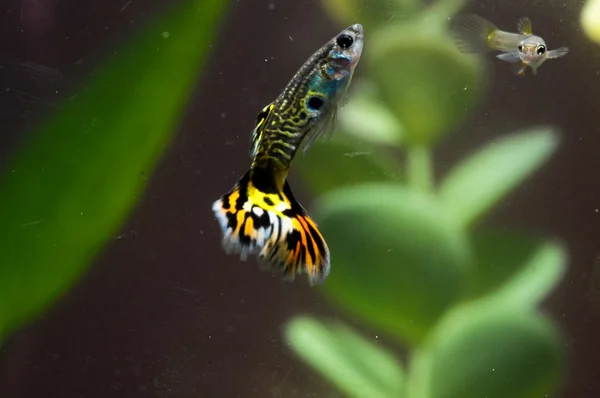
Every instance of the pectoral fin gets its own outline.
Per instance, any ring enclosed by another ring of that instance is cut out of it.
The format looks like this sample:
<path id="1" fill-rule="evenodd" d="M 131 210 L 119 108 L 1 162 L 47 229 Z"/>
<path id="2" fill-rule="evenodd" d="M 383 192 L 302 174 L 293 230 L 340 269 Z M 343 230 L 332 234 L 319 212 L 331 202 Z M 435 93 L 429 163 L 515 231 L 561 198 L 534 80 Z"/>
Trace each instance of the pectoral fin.
<path id="1" fill-rule="evenodd" d="M 547 58 L 550 59 L 558 58 L 563 56 L 567 54 L 569 50 L 569 48 L 567 47 L 560 47 L 560 48 L 548 51 L 547 54 Z"/>
<path id="2" fill-rule="evenodd" d="M 511 63 L 515 63 L 520 61 L 519 54 L 516 52 L 513 52 L 509 53 L 504 53 L 497 55 L 497 58 L 503 61 Z"/>

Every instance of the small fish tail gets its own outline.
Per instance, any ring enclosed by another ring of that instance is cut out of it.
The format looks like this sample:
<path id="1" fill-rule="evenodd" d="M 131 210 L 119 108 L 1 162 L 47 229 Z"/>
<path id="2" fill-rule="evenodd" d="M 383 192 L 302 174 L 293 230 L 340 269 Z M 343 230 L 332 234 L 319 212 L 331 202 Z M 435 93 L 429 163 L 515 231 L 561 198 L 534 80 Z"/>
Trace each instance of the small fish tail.
<path id="1" fill-rule="evenodd" d="M 494 49 L 490 46 L 491 36 L 499 30 L 493 23 L 475 14 L 461 15 L 454 19 L 450 29 L 452 38 L 458 50 L 465 53 L 485 53 Z"/>
<path id="2" fill-rule="evenodd" d="M 233 189 L 214 203 L 212 208 L 223 232 L 222 245 L 227 254 L 238 254 L 243 261 L 252 255 L 256 255 L 262 268 L 281 272 L 285 279 L 293 280 L 296 274 L 308 273 L 309 284 L 313 285 L 323 281 L 328 276 L 330 265 L 330 257 L 329 250 L 324 239 L 313 220 L 309 217 L 304 209 L 295 199 L 286 180 L 281 191 L 271 189 L 274 185 L 264 183 L 264 176 L 257 176 L 256 170 L 250 170 L 238 182 Z"/>
<path id="3" fill-rule="evenodd" d="M 222 243 L 223 248 L 227 254 L 239 254 L 242 259 L 246 260 L 249 255 L 255 254 L 259 247 L 264 244 L 264 236 L 262 239 L 257 229 L 257 225 L 253 225 L 255 217 L 249 222 L 249 213 L 246 209 L 251 205 L 247 196 L 250 175 L 248 171 L 241 179 L 236 182 L 235 186 L 218 200 L 213 203 L 212 210 L 223 232 Z M 260 224 L 265 223 L 262 219 Z"/>

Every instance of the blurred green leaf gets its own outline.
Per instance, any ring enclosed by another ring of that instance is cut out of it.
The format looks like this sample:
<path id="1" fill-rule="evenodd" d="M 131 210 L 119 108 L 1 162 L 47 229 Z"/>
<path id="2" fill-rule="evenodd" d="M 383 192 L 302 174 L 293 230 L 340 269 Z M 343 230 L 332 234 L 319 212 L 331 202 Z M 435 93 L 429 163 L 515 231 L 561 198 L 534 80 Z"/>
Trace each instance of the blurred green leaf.
<path id="1" fill-rule="evenodd" d="M 466 225 L 474 222 L 545 163 L 558 146 L 559 138 L 557 131 L 549 127 L 535 127 L 505 137 L 485 148 L 461 163 L 451 171 L 442 183 L 439 192 L 441 198 L 460 222 Z"/>
<path id="2" fill-rule="evenodd" d="M 321 229 L 328 242 L 332 255 L 332 269 L 325 285 L 325 292 L 338 303 L 355 315 L 410 343 L 419 342 L 447 308 L 455 302 L 464 290 L 470 263 L 469 251 L 464 233 L 446 214 L 431 197 L 395 185 L 382 183 L 364 185 L 336 190 L 323 197 L 315 214 Z"/>
<path id="3" fill-rule="evenodd" d="M 291 349 L 299 356 L 350 397 L 359 398 L 387 398 L 391 397 L 402 398 L 404 394 L 404 375 L 401 367 L 394 357 L 360 336 L 342 323 L 326 325 L 312 318 L 298 317 L 291 321 L 286 328 L 286 337 L 290 344 Z"/>
<path id="4" fill-rule="evenodd" d="M 425 29 L 429 31 L 447 32 L 450 20 L 459 13 L 459 12 L 470 0 L 434 0 L 432 4 L 423 11 L 420 15 L 421 19 L 418 23 Z"/>
<path id="5" fill-rule="evenodd" d="M 383 23 L 389 23 L 395 21 L 400 21 L 409 19 L 422 5 L 422 0 L 322 0 L 322 3 L 330 18 L 344 26 L 356 23 L 360 23 L 368 30 L 374 29 Z"/>
<path id="6" fill-rule="evenodd" d="M 354 92 L 357 93 L 351 97 L 347 105 L 341 108 L 338 112 L 338 121 L 339 129 L 359 140 L 376 144 L 400 146 L 403 136 L 403 128 L 400 122 L 381 100 L 374 91 L 373 85 L 363 81 L 354 83 Z"/>
<path id="7" fill-rule="evenodd" d="M 478 265 L 472 285 L 472 293 L 477 295 L 488 294 L 488 299 L 502 301 L 505 307 L 523 308 L 527 306 L 534 308 L 555 288 L 564 275 L 566 268 L 567 254 L 564 248 L 558 243 L 528 236 L 518 233 L 496 232 L 483 232 L 474 237 L 474 248 L 476 259 Z"/>
<path id="8" fill-rule="evenodd" d="M 412 145 L 432 146 L 442 134 L 448 132 L 464 119 L 465 111 L 476 105 L 482 91 L 484 79 L 484 69 L 479 58 L 471 57 L 457 51 L 448 34 L 431 32 L 419 25 L 391 25 L 377 31 L 370 40 L 378 45 L 372 47 L 367 58 L 371 76 L 377 84 L 383 98 L 405 128 L 405 140 Z"/>
<path id="9" fill-rule="evenodd" d="M 539 398 L 553 396 L 560 382 L 563 368 L 564 354 L 559 334 L 546 319 L 532 312 L 507 310 L 502 301 L 486 302 L 462 306 L 449 313 L 439 325 L 420 351 L 415 352 L 408 384 L 408 398 Z"/>
<path id="10" fill-rule="evenodd" d="M 311 189 L 313 193 L 323 193 L 344 186 L 373 181 L 399 181 L 399 166 L 382 154 L 374 150 L 371 146 L 348 140 L 335 139 L 323 142 L 313 146 L 302 156 L 297 156 L 294 166 L 295 171 Z"/>
<path id="11" fill-rule="evenodd" d="M 149 28 L 92 77 L 84 89 L 41 128 L 37 134 L 15 157 L 0 182 L 0 324 L 0 336 L 34 315 L 67 289 L 82 272 L 105 242 L 114 235 L 142 192 L 148 177 L 174 130 L 203 65 L 224 5 L 220 0 L 200 0 L 184 2 L 165 17 Z"/>

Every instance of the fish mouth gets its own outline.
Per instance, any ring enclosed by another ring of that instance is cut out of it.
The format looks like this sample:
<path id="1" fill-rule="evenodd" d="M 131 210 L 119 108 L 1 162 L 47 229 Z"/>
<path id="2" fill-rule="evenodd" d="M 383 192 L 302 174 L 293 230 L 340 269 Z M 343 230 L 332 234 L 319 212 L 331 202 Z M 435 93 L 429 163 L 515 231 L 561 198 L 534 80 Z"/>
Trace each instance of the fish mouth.
<path id="1" fill-rule="evenodd" d="M 363 48 L 364 36 L 364 30 L 361 24 L 358 23 L 351 26 L 350 28 L 355 34 L 355 45 L 353 49 L 353 54 L 354 62 L 357 63 L 362 53 Z"/>
<path id="2" fill-rule="evenodd" d="M 363 26 L 359 23 L 358 23 L 350 26 L 346 29 L 352 31 L 356 36 L 357 39 L 363 39 L 364 31 Z"/>

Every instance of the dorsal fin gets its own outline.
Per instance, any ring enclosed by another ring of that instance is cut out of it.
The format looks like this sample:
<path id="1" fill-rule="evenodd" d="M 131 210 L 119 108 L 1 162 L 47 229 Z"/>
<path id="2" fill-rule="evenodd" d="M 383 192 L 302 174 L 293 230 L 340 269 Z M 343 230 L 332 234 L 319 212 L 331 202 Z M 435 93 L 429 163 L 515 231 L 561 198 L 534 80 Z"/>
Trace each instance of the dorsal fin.
<path id="1" fill-rule="evenodd" d="M 255 127 L 252 133 L 251 155 L 253 159 L 256 155 L 260 142 L 262 138 L 263 131 L 263 127 L 266 120 L 273 109 L 275 104 L 271 103 L 269 105 L 265 106 L 257 116 L 256 121 Z"/>
<path id="2" fill-rule="evenodd" d="M 518 22 L 518 32 L 523 35 L 532 35 L 532 25 L 531 20 L 527 17 L 522 17 Z"/>

